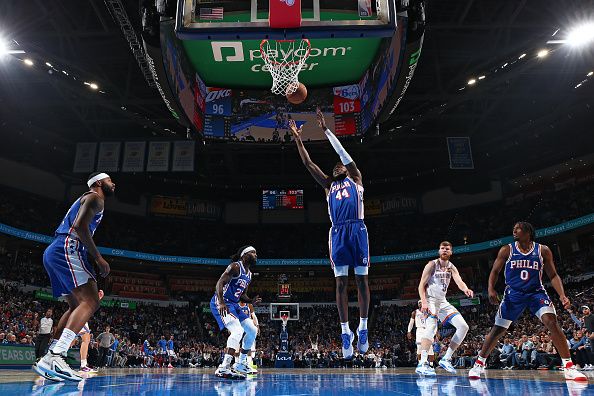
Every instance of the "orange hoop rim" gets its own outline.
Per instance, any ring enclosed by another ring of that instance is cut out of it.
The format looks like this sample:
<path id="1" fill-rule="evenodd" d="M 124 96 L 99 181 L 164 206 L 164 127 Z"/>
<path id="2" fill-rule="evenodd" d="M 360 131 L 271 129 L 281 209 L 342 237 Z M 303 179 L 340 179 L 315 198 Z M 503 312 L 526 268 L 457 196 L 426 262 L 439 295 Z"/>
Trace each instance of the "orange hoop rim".
<path id="1" fill-rule="evenodd" d="M 296 65 L 300 63 L 309 57 L 311 49 L 311 44 L 310 40 L 306 38 L 302 38 L 301 40 L 307 44 L 307 49 L 305 54 L 297 61 L 279 62 L 268 57 L 266 51 L 264 51 L 263 46 L 272 40 L 264 39 L 261 41 L 260 48 L 262 58 L 265 62 L 270 64 L 279 66 L 286 65 Z M 279 43 L 292 42 L 298 41 L 293 39 L 284 39 L 282 40 L 273 40 L 274 41 Z"/>

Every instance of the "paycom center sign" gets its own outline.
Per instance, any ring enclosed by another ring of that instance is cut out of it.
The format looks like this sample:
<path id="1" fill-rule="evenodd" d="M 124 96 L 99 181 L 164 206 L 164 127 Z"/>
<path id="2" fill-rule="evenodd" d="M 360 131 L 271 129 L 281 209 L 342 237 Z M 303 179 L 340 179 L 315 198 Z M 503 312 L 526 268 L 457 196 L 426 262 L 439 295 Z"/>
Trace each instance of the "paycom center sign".
<path id="1" fill-rule="evenodd" d="M 207 41 L 201 40 L 191 41 L 187 40 L 183 42 L 188 58 L 202 79 L 210 86 L 258 88 L 270 88 L 272 81 L 261 54 L 259 40 L 227 41 Z M 373 38 L 361 39 L 327 39 L 311 40 L 311 48 L 309 57 L 301 71 L 299 80 L 309 86 L 322 85 L 327 86 L 340 85 L 357 81 L 372 62 L 379 47 L 381 39 Z M 297 48 L 295 54 L 290 50 L 279 50 L 276 54 L 279 60 L 286 57 L 290 60 L 294 54 L 298 57 L 305 55 L 305 51 Z"/>

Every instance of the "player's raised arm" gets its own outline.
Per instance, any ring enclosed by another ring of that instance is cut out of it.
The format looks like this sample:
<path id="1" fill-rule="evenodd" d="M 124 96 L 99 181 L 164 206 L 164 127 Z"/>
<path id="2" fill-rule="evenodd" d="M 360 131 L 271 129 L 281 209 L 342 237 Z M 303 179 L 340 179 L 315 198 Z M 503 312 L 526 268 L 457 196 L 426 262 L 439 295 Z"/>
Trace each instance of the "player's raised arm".
<path id="1" fill-rule="evenodd" d="M 330 143 L 336 152 L 339 156 L 342 163 L 347 169 L 350 175 L 357 184 L 362 185 L 362 175 L 355 163 L 351 157 L 346 151 L 340 142 L 330 129 L 328 129 L 325 120 L 324 116 L 321 110 L 317 107 L 316 112 L 317 116 L 319 125 L 322 129 L 327 137 Z"/>
<path id="2" fill-rule="evenodd" d="M 428 313 L 428 307 L 426 291 L 426 286 L 431 275 L 432 270 L 433 262 L 429 261 L 426 265 L 423 271 L 421 279 L 419 283 L 418 289 L 420 298 L 422 303 L 421 311 L 424 313 Z"/>
<path id="3" fill-rule="evenodd" d="M 543 259 L 543 265 L 546 272 L 551 282 L 551 284 L 559 296 L 562 304 L 565 309 L 568 309 L 570 306 L 570 301 L 565 294 L 564 289 L 561 278 L 558 274 L 556 270 L 552 253 L 548 246 L 544 245 L 540 245 L 541 247 L 541 252 Z"/>
<path id="4" fill-rule="evenodd" d="M 237 262 L 233 262 L 228 266 L 224 272 L 220 277 L 216 284 L 217 306 L 218 309 L 221 316 L 225 316 L 228 312 L 228 307 L 226 306 L 223 294 L 223 289 L 225 285 L 229 283 L 232 278 L 238 276 L 240 272 L 239 264 Z"/>
<path id="5" fill-rule="evenodd" d="M 510 254 L 510 245 L 505 245 L 500 248 L 498 255 L 493 265 L 491 272 L 489 276 L 488 285 L 488 290 L 489 300 L 492 304 L 497 305 L 500 303 L 499 298 L 495 289 L 499 274 L 504 267 L 506 261 Z"/>
<path id="6" fill-rule="evenodd" d="M 96 194 L 88 194 L 85 198 L 80 207 L 80 210 L 75 222 L 72 226 L 78 238 L 87 249 L 88 253 L 94 258 L 100 270 L 100 275 L 106 277 L 110 271 L 109 263 L 103 258 L 94 242 L 89 226 L 95 215 L 103 210 L 103 200 Z"/>
<path id="7" fill-rule="evenodd" d="M 290 119 L 289 121 L 289 125 L 291 132 L 293 135 L 298 148 L 299 154 L 303 162 L 307 169 L 317 182 L 328 192 L 331 182 L 330 177 L 323 172 L 311 159 L 309 155 L 302 142 L 301 138 L 302 126 L 298 129 L 294 120 Z"/>
<path id="8" fill-rule="evenodd" d="M 470 289 L 468 287 L 462 279 L 457 269 L 453 264 L 451 268 L 452 270 L 452 278 L 455 282 L 459 289 L 468 297 L 472 298 L 473 296 L 473 291 Z"/>

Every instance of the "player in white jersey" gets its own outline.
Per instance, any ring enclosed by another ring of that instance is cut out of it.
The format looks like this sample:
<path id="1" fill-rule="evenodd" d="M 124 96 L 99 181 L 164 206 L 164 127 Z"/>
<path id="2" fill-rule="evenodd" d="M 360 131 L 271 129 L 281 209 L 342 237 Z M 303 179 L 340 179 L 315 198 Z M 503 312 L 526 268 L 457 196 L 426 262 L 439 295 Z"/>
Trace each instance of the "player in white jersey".
<path id="1" fill-rule="evenodd" d="M 448 350 L 439 363 L 440 367 L 452 373 L 457 373 L 451 362 L 453 354 L 463 341 L 469 328 L 466 322 L 460 314 L 446 299 L 447 289 L 452 278 L 460 290 L 468 297 L 473 298 L 473 291 L 469 289 L 461 278 L 457 269 L 449 260 L 453 252 L 451 242 L 443 241 L 439 247 L 439 258 L 428 262 L 424 269 L 419 286 L 419 292 L 422 303 L 422 312 L 427 313 L 426 328 L 421 345 L 421 361 L 415 372 L 425 375 L 435 375 L 435 371 L 427 362 L 428 354 L 433 342 L 437 330 L 438 320 L 444 325 L 450 322 L 457 330 L 452 337 Z"/>
<path id="2" fill-rule="evenodd" d="M 424 333 L 426 329 L 426 322 L 427 314 L 421 311 L 422 306 L 422 302 L 420 299 L 418 302 L 418 309 L 416 309 L 412 312 L 408 327 L 407 334 L 408 339 L 412 341 L 412 331 L 413 327 L 416 329 L 415 334 L 416 349 L 417 357 L 417 361 L 420 362 L 421 356 L 421 343 Z M 431 347 L 428 352 L 428 361 L 432 364 L 434 360 L 434 351 Z"/>
<path id="3" fill-rule="evenodd" d="M 82 329 L 77 335 L 77 336 L 81 338 L 80 351 L 80 357 L 81 361 L 80 368 L 79 372 L 91 372 L 96 373 L 97 369 L 89 367 L 87 360 L 88 354 L 88 350 L 91 340 L 91 332 L 90 327 L 88 322 L 86 322 Z M 100 301 L 104 297 L 104 293 L 102 289 L 98 290 L 99 299 Z"/>

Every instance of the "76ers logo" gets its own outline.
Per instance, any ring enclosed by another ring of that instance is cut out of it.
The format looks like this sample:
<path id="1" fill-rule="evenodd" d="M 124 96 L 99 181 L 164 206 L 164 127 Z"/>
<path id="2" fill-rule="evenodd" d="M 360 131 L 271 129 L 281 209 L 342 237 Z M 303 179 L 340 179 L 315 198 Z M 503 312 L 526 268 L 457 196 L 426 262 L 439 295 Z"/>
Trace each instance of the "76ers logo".
<path id="1" fill-rule="evenodd" d="M 295 0 L 279 0 L 282 2 L 286 4 L 291 7 L 295 4 Z"/>

